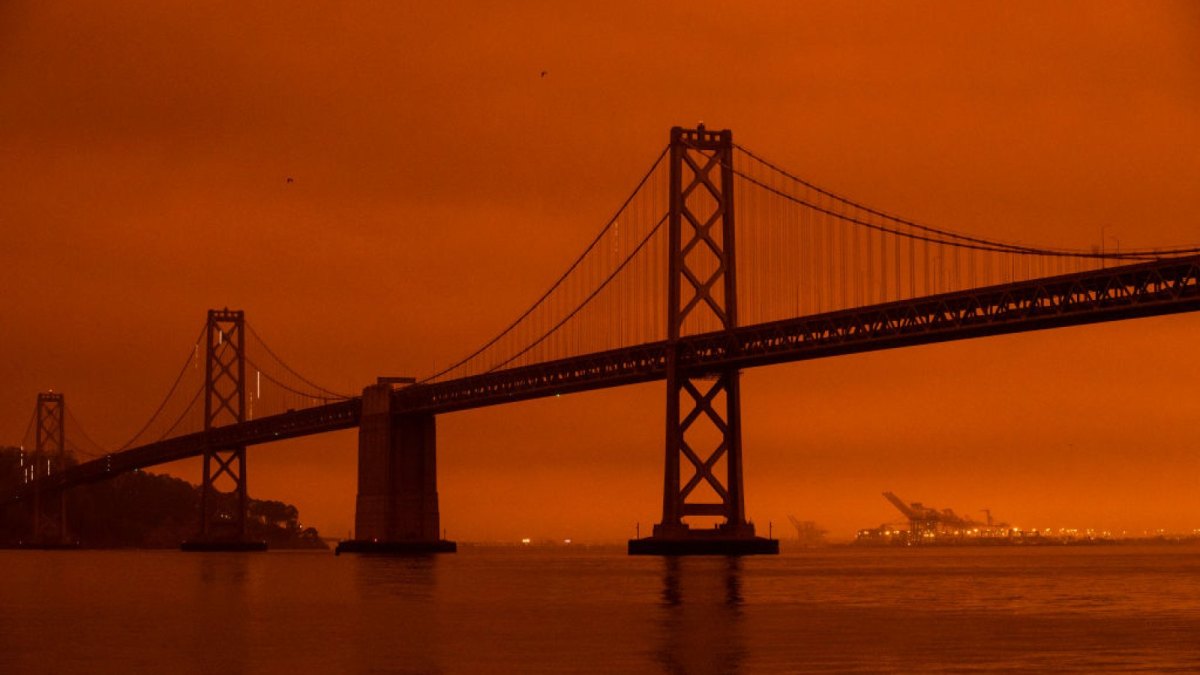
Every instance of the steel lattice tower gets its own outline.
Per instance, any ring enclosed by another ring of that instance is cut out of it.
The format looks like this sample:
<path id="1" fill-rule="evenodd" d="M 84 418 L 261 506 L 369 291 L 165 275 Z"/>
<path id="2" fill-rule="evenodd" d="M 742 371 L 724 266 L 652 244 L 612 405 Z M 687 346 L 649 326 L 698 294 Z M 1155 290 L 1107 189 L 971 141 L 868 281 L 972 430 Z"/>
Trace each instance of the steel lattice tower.
<path id="1" fill-rule="evenodd" d="M 767 541 L 756 537 L 744 511 L 740 403 L 740 371 L 735 367 L 699 370 L 681 367 L 680 338 L 713 331 L 732 334 L 738 325 L 732 131 L 707 131 L 702 124 L 697 129 L 671 129 L 669 177 L 670 185 L 668 271 L 666 390 L 667 395 L 663 514 L 650 539 L 630 542 L 631 553 L 666 553 L 719 552 L 775 552 L 747 549 Z M 694 529 L 683 519 L 690 516 L 714 516 L 724 518 L 714 529 Z M 704 484 L 711 496 L 703 500 L 695 492 Z M 685 483 L 680 460 L 685 460 L 690 474 Z"/>
<path id="2" fill-rule="evenodd" d="M 245 349 L 244 312 L 224 310 L 209 310 L 205 335 L 205 354 L 204 431 L 208 435 L 215 427 L 245 422 Z M 203 454 L 203 471 L 201 493 L 200 541 L 228 540 L 239 541 L 245 538 L 247 499 L 245 446 L 221 447 L 209 442 Z M 232 513 L 222 510 L 218 494 L 234 494 L 236 505 Z M 223 493 L 216 486 L 224 476 L 234 484 L 231 491 Z"/>
<path id="3" fill-rule="evenodd" d="M 62 490 L 58 491 L 57 514 L 48 513 L 38 486 L 41 478 L 48 477 L 54 470 L 63 470 L 65 455 L 65 399 L 62 393 L 46 392 L 37 394 L 36 412 L 35 447 L 32 460 L 33 468 L 34 495 L 32 518 L 32 536 L 35 544 L 62 543 L 67 539 L 65 494 Z"/>

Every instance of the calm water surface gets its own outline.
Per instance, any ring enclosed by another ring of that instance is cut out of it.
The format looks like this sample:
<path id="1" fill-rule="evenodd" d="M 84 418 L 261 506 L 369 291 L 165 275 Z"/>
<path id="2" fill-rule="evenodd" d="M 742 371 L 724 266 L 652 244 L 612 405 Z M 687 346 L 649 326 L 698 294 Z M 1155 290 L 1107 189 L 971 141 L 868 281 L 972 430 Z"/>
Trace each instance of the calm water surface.
<path id="1" fill-rule="evenodd" d="M 0 552 L 0 673 L 159 673 L 760 672 L 1097 671 L 1200 672 L 1200 547 L 1100 547 L 897 551 L 835 549 L 758 558 L 629 559 L 620 549 L 464 549 L 456 555 L 417 559 L 334 556 L 328 553 L 204 554 L 138 551 Z"/>

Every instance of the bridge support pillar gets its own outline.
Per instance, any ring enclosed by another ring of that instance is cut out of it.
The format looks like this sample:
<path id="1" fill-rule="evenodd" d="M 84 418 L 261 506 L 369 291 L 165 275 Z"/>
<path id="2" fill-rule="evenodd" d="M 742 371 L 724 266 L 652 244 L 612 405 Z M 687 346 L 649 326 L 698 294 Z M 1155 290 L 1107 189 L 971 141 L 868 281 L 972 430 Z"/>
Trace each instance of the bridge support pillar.
<path id="1" fill-rule="evenodd" d="M 711 373 L 689 368 L 679 346 L 681 336 L 712 331 L 733 331 L 737 326 L 737 298 L 734 224 L 733 147 L 731 131 L 707 131 L 702 124 L 696 129 L 672 128 L 670 146 L 670 180 L 666 374 L 667 398 L 663 515 L 650 537 L 628 541 L 629 554 L 672 555 L 737 555 L 778 553 L 778 540 L 758 537 L 744 512 L 740 410 L 740 372 L 734 367 Z M 683 519 L 687 517 L 716 517 L 722 520 L 711 527 L 694 527 Z M 686 482 L 681 471 L 681 457 L 689 471 Z"/>
<path id="2" fill-rule="evenodd" d="M 367 386 L 363 391 L 359 435 L 359 471 L 355 529 L 355 539 L 341 542 L 335 552 L 404 554 L 456 552 L 456 543 L 441 538 L 436 477 L 436 423 L 433 414 L 398 414 L 392 409 L 391 386 L 387 384 Z"/>

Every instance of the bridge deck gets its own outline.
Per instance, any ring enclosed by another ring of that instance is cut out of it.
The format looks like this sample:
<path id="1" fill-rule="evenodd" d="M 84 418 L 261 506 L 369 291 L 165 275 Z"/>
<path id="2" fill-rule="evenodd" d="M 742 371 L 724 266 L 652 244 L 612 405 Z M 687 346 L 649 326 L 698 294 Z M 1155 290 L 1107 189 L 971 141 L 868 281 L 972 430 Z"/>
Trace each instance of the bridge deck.
<path id="1" fill-rule="evenodd" d="M 731 366 L 751 367 L 931 343 L 1200 310 L 1200 256 L 1190 256 L 975 289 L 741 327 L 731 331 L 688 336 L 679 340 L 677 357 L 682 367 L 701 371 Z M 439 413 L 573 392 L 663 379 L 668 346 L 664 341 L 433 384 L 399 390 L 394 395 L 399 406 L 416 411 Z"/>
<path id="2" fill-rule="evenodd" d="M 1188 256 L 937 295 L 736 328 L 732 331 L 689 336 L 677 342 L 677 358 L 684 369 L 700 372 L 730 367 L 752 367 L 923 344 L 1200 310 L 1200 256 Z M 442 382 L 410 386 L 393 393 L 398 409 L 437 414 L 561 394 L 652 381 L 664 378 L 669 345 L 663 341 Z M 116 453 L 41 479 L 41 488 L 49 490 L 105 479 L 123 472 L 199 455 L 207 444 L 223 447 L 259 444 L 358 426 L 362 401 L 354 399 L 219 428 L 210 432 L 186 435 Z M 1 498 L 0 502 L 21 498 L 33 490 L 31 483 Z"/>

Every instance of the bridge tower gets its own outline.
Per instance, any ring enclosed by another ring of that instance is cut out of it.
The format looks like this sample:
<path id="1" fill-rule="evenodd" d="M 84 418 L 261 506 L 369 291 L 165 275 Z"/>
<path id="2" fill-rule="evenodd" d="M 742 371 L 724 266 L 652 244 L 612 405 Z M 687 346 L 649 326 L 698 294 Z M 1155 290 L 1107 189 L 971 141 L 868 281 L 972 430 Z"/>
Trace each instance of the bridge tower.
<path id="1" fill-rule="evenodd" d="M 32 458 L 31 480 L 34 486 L 32 516 L 32 545 L 36 547 L 58 547 L 68 545 L 66 519 L 65 490 L 58 489 L 55 495 L 42 495 L 40 481 L 65 467 L 65 400 L 62 393 L 44 392 L 37 395 L 35 420 L 35 446 Z"/>
<path id="2" fill-rule="evenodd" d="M 184 542 L 181 547 L 184 551 L 242 551 L 265 550 L 266 542 L 246 540 L 247 491 L 245 446 L 225 446 L 214 440 L 208 440 L 203 455 L 199 532 L 195 539 Z M 205 333 L 204 433 L 211 438 L 215 429 L 221 426 L 244 422 L 246 409 L 245 386 L 245 348 L 244 311 L 223 310 L 209 310 Z M 221 490 L 220 485 L 229 486 L 228 490 Z"/>
<path id="3" fill-rule="evenodd" d="M 686 366 L 686 355 L 680 353 L 680 338 L 698 333 L 733 330 L 738 326 L 732 132 L 728 130 L 710 131 L 701 124 L 695 129 L 672 128 L 669 151 L 669 217 L 666 386 L 667 392 L 663 514 L 651 537 L 629 541 L 630 554 L 733 554 L 778 553 L 778 541 L 755 536 L 754 525 L 744 517 L 740 404 L 740 372 L 735 368 L 697 370 Z M 694 527 L 683 520 L 688 517 L 717 517 L 722 520 L 710 528 Z M 689 475 L 684 483 L 683 459 Z"/>

